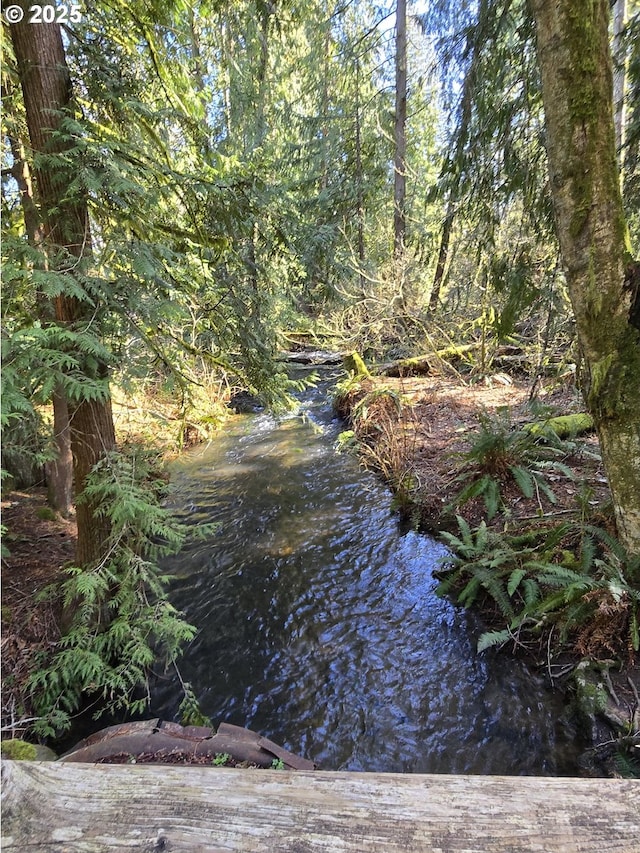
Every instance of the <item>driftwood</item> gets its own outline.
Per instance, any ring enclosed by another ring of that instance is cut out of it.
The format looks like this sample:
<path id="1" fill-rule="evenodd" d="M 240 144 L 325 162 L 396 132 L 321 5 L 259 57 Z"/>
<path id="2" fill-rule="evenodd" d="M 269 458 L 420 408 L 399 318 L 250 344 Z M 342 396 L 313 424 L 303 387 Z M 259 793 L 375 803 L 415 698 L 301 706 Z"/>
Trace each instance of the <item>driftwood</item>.
<path id="1" fill-rule="evenodd" d="M 262 767 L 271 767 L 274 761 L 281 762 L 284 769 L 297 770 L 314 770 L 313 762 L 293 754 L 275 743 L 248 729 L 225 723 L 220 724 L 216 733 L 209 727 L 191 726 L 183 727 L 178 724 L 155 719 L 112 726 L 95 733 L 79 743 L 60 759 L 65 762 L 87 763 L 116 761 L 120 763 L 128 759 L 132 762 L 142 758 L 147 762 L 164 763 L 188 762 L 213 763 L 216 756 L 227 755 L 236 763 L 246 763 Z"/>
<path id="2" fill-rule="evenodd" d="M 267 770 L 246 770 L 168 766 L 127 766 L 18 762 L 4 761 L 3 766 L 3 850 L 24 853 L 103 853 L 118 851 L 189 853 L 269 853 L 392 853 L 525 853 L 634 853 L 640 850 L 640 782 L 627 780 L 310 772 L 290 773 Z"/>

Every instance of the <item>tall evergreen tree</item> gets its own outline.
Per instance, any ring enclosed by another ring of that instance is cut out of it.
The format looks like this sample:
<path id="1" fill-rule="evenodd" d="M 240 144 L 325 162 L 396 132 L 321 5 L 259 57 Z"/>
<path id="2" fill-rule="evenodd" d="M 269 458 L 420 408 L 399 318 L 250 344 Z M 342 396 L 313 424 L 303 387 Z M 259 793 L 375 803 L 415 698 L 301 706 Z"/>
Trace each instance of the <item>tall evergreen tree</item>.
<path id="1" fill-rule="evenodd" d="M 537 50 L 542 80 L 546 124 L 549 171 L 559 239 L 584 362 L 581 380 L 583 395 L 596 425 L 613 499 L 619 535 L 631 553 L 640 555 L 640 266 L 633 261 L 620 190 L 616 152 L 608 0 L 532 0 L 537 29 Z"/>
<path id="2" fill-rule="evenodd" d="M 406 220 L 406 187 L 407 173 L 406 150 L 407 94 L 407 7 L 406 0 L 396 0 L 396 42 L 395 65 L 395 112 L 394 135 L 395 152 L 394 159 L 394 257 L 402 267 L 405 242 Z"/>
<path id="3" fill-rule="evenodd" d="M 88 293 L 82 282 L 91 256 L 91 237 L 86 195 L 80 188 L 70 192 L 73 164 L 64 161 L 72 146 L 65 130 L 65 121 L 72 116 L 72 91 L 59 24 L 30 24 L 27 13 L 21 22 L 11 25 L 11 34 L 23 93 L 26 118 L 32 151 L 38 159 L 35 174 L 49 262 L 52 267 L 71 283 L 55 297 L 55 321 L 62 330 L 78 332 L 91 321 L 97 307 L 93 295 Z M 68 405 L 77 512 L 78 533 L 76 561 L 83 566 L 102 558 L 109 536 L 109 526 L 104 517 L 97 514 L 90 500 L 80 500 L 87 476 L 97 462 L 115 446 L 115 437 L 108 384 L 107 365 L 97 351 L 83 351 L 76 346 L 73 354 L 77 361 L 79 377 L 74 379 L 75 395 L 68 382 L 65 389 Z"/>

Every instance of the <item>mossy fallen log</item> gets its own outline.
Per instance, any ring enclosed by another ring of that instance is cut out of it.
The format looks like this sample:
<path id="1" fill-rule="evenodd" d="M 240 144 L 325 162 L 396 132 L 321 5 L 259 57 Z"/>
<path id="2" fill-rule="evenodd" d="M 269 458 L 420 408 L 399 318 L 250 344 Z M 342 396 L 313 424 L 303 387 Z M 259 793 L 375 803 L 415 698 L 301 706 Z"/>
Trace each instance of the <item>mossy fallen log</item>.
<path id="1" fill-rule="evenodd" d="M 524 425 L 523 429 L 533 434 L 531 435 L 544 437 L 545 433 L 553 432 L 558 438 L 566 438 L 588 432 L 594 428 L 593 418 L 587 413 L 584 412 L 550 418 L 544 421 L 528 423 Z"/>
<path id="2" fill-rule="evenodd" d="M 425 376 L 432 372 L 438 361 L 445 361 L 452 365 L 462 360 L 464 356 L 478 349 L 479 345 L 476 343 L 457 346 L 453 345 L 429 354 L 425 354 L 396 360 L 380 366 L 379 372 L 383 375 L 394 377 Z"/>
<path id="3" fill-rule="evenodd" d="M 355 378 L 370 378 L 371 375 L 362 358 L 356 351 L 354 351 L 343 357 L 343 365 L 348 372 L 353 374 Z"/>
<path id="4" fill-rule="evenodd" d="M 461 360 L 464 356 L 480 349 L 480 343 L 478 342 L 461 345 L 451 345 L 436 352 L 436 356 L 441 360 L 448 361 L 453 364 Z"/>
<path id="5" fill-rule="evenodd" d="M 422 355 L 398 360 L 386 366 L 381 372 L 390 377 L 403 377 L 428 375 L 432 369 L 429 359 L 433 357 Z"/>

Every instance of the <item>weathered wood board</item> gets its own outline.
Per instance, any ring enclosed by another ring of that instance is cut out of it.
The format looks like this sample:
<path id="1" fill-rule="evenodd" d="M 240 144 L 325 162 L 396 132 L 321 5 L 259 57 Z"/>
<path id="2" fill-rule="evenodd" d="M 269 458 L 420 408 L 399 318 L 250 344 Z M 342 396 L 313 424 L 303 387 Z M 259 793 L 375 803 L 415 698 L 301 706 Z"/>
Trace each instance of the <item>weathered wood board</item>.
<path id="1" fill-rule="evenodd" d="M 118 766 L 4 761 L 3 766 L 3 851 L 72 853 L 106 851 L 162 851 L 264 853 L 385 853 L 389 851 L 450 853 L 640 853 L 640 782 L 627 780 L 514 777 L 453 776 L 331 772 L 297 772 L 176 766 Z"/>

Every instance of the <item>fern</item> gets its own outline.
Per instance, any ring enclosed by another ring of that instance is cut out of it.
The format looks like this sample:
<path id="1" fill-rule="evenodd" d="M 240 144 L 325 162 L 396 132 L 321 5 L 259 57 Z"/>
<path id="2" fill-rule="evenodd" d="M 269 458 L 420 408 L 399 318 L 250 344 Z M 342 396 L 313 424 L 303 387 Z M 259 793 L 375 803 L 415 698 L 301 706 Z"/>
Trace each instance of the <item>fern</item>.
<path id="1" fill-rule="evenodd" d="M 523 495 L 527 498 L 532 498 L 534 494 L 534 480 L 531 472 L 519 465 L 512 465 L 509 469 L 515 481 Z"/>
<path id="2" fill-rule="evenodd" d="M 477 647 L 477 652 L 480 653 L 489 648 L 497 646 L 502 646 L 509 641 L 512 637 L 511 631 L 508 629 L 502 629 L 504 630 L 487 632 L 483 633 L 478 640 Z"/>
<path id="3" fill-rule="evenodd" d="M 573 472 L 555 457 L 569 450 L 555 435 L 555 445 L 547 445 L 526 430 L 512 430 L 508 411 L 505 410 L 495 417 L 483 412 L 479 416 L 480 428 L 473 438 L 471 448 L 462 455 L 457 480 L 466 483 L 453 501 L 453 506 L 462 506 L 473 498 L 483 497 L 488 519 L 493 519 L 503 504 L 502 490 L 507 481 L 513 481 L 526 499 L 530 499 L 541 494 L 552 504 L 556 504 L 556 498 L 546 479 L 551 471 L 573 479 Z"/>
<path id="4" fill-rule="evenodd" d="M 436 592 L 439 596 L 455 594 L 458 602 L 464 606 L 492 602 L 499 617 L 508 621 L 508 631 L 539 629 L 545 624 L 559 624 L 558 638 L 563 643 L 577 632 L 588 642 L 590 622 L 598 639 L 609 650 L 615 646 L 635 654 L 640 644 L 640 587 L 637 582 L 639 559 L 628 555 L 619 543 L 604 532 L 598 538 L 614 546 L 598 556 L 592 536 L 583 536 L 578 560 L 569 552 L 561 549 L 566 537 L 576 538 L 569 524 L 513 537 L 489 532 L 484 524 L 474 532 L 464 520 L 459 518 L 460 535 L 447 534 L 445 538 L 454 551 L 454 556 L 444 559 Z M 481 648 L 497 645 L 508 635 L 499 631 L 483 635 Z M 606 625 L 625 624 L 626 636 L 606 636 Z M 620 620 L 616 623 L 613 614 Z"/>
<path id="5" fill-rule="evenodd" d="M 141 709 L 144 705 L 140 692 L 148 696 L 148 676 L 156 660 L 168 662 L 176 659 L 185 643 L 193 638 L 195 631 L 166 599 L 167 576 L 159 570 L 156 560 L 181 548 L 188 529 L 176 521 L 160 503 L 166 493 L 166 482 L 159 476 L 153 455 L 132 448 L 127 454 L 109 453 L 90 473 L 83 499 L 93 501 L 98 512 L 109 518 L 112 530 L 108 557 L 99 564 L 85 569 L 70 568 L 59 590 L 62 604 L 71 615 L 70 627 L 50 659 L 33 672 L 29 684 L 35 707 L 42 718 L 37 727 L 39 734 L 51 734 L 68 726 L 70 717 L 86 700 L 101 697 L 96 715 L 119 710 Z M 212 531 L 208 525 L 201 533 Z"/>
<path id="6" fill-rule="evenodd" d="M 513 571 L 509 577 L 507 584 L 507 591 L 509 596 L 512 597 L 520 585 L 521 581 L 527 576 L 527 569 L 519 568 Z"/>
<path id="7" fill-rule="evenodd" d="M 521 588 L 523 592 L 523 598 L 525 606 L 525 612 L 528 613 L 534 611 L 540 599 L 541 594 L 539 582 L 532 578 L 525 578 L 521 584 Z"/>

